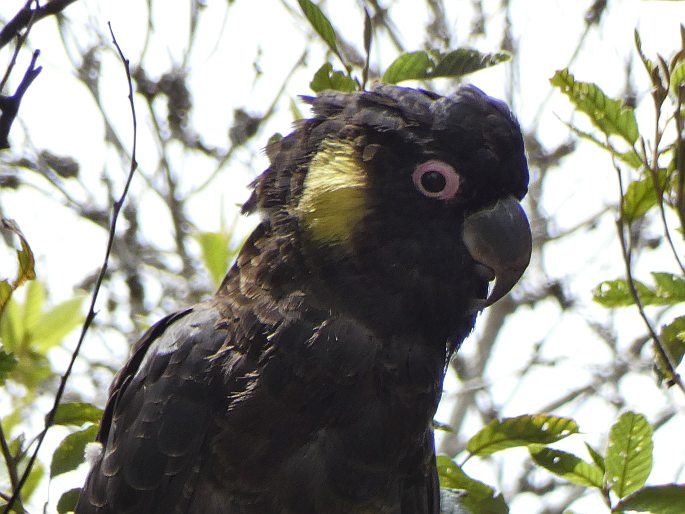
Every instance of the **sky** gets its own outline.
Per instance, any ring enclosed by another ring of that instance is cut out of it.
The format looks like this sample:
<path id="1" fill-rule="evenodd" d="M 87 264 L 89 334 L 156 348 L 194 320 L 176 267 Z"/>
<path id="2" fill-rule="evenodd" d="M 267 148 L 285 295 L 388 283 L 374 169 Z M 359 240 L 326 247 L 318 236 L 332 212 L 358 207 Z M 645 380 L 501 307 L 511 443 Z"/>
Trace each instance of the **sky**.
<path id="1" fill-rule="evenodd" d="M 147 44 L 146 69 L 151 76 L 167 71 L 170 63 L 180 63 L 188 41 L 188 2 L 153 2 L 154 39 L 145 40 L 149 18 L 142 2 L 81 0 L 68 8 L 70 34 L 66 52 L 60 47 L 57 24 L 47 20 L 35 26 L 30 43 L 41 50 L 42 71 L 22 103 L 21 120 L 36 147 L 77 157 L 94 196 L 103 198 L 99 178 L 102 168 L 116 169 L 122 185 L 128 168 L 104 144 L 104 128 L 90 95 L 74 78 L 69 61 L 107 32 L 109 21 L 124 52 L 133 62 Z M 588 328 L 587 319 L 604 319 L 609 315 L 591 302 L 591 291 L 600 279 L 621 275 L 621 264 L 611 217 L 599 218 L 597 229 L 548 247 L 542 262 L 532 262 L 531 270 L 547 269 L 547 279 L 563 279 L 582 304 L 575 314 L 559 313 L 559 307 L 549 302 L 521 312 L 505 328 L 509 340 L 500 346 L 487 371 L 493 397 L 505 403 L 507 416 L 533 411 L 590 377 L 589 368 L 614 357 Z M 278 0 L 263 0 L 264 10 L 256 10 L 254 1 L 237 0 L 226 15 L 227 1 L 208 0 L 188 70 L 195 103 L 193 125 L 208 143 L 225 145 L 227 121 L 238 106 L 259 113 L 281 85 L 279 80 L 296 64 L 305 46 L 309 49 L 307 68 L 295 73 L 287 88 L 288 98 L 311 93 L 308 86 L 312 73 L 325 59 L 320 42 L 308 40 L 308 28 L 289 14 Z M 521 63 L 512 105 L 524 128 L 539 122 L 541 143 L 550 148 L 570 138 L 562 120 L 571 120 L 571 105 L 558 93 L 550 94 L 549 78 L 570 60 L 584 26 L 583 14 L 591 2 L 554 0 L 512 0 L 513 28 Z M 56 302 L 69 298 L 87 270 L 96 270 L 102 261 L 106 236 L 99 228 L 84 223 L 39 192 L 24 189 L 21 194 L 0 196 L 4 212 L 18 221 L 36 253 L 39 272 L 50 279 L 51 299 Z M 620 96 L 624 88 L 623 69 L 632 52 L 633 30 L 639 28 L 646 54 L 668 53 L 679 44 L 679 23 L 685 22 L 683 2 L 623 0 L 611 2 L 599 29 L 592 32 L 571 68 L 577 79 L 596 81 L 611 96 Z M 618 193 L 611 161 L 593 148 L 585 147 L 556 168 L 543 195 L 543 206 L 560 232 L 616 203 Z M 267 165 L 266 156 L 244 151 L 204 194 L 188 207 L 195 225 L 207 231 L 220 230 L 222 220 L 234 220 L 237 205 L 247 199 L 249 181 Z M 112 51 L 102 52 L 101 99 L 122 140 L 129 144 L 131 131 L 126 85 L 120 61 Z M 406 49 L 420 49 L 428 13 L 417 11 L 417 2 L 403 1 L 391 8 Z M 635 374 L 622 384 L 623 392 L 634 401 L 634 408 L 654 417 L 664 405 L 648 374 Z M 345 39 L 361 43 L 362 14 L 353 0 L 328 1 L 325 10 Z M 598 441 L 615 417 L 601 402 L 588 402 L 567 414 L 576 417 L 589 440 Z M 662 430 L 665 443 L 656 445 L 655 483 L 673 481 L 680 464 L 672 459 L 672 439 L 685 429 L 683 420 Z M 505 96 L 511 76 L 506 65 L 472 75 L 468 80 L 494 96 Z M 178 154 L 175 166 L 183 171 L 180 186 L 188 191 L 213 172 L 207 161 Z M 497 51 L 505 21 L 496 1 L 483 1 L 492 29 L 475 43 L 481 51 Z M 536 373 L 534 379 L 521 381 L 515 371 L 526 364 L 532 346 L 545 339 L 544 355 L 559 361 L 557 366 Z M 154 167 L 157 153 L 149 119 L 141 113 L 138 158 L 143 170 Z M 450 2 L 449 27 L 457 36 L 468 31 L 473 3 L 465 1 Z M 290 107 L 284 102 L 260 134 L 264 143 L 272 132 L 288 132 L 292 119 Z M 141 218 L 152 227 L 167 227 L 154 195 L 147 195 L 139 207 Z M 626 341 L 642 330 L 633 313 L 614 312 L 623 327 L 620 337 Z M 436 418 L 444 422 L 449 411 L 449 399 L 465 387 L 450 376 L 446 382 L 445 401 Z M 385 69 L 395 54 L 385 42 L 371 50 L 375 65 Z M 512 513 L 535 512 L 536 498 L 522 497 L 512 507 Z M 173 246 L 169 230 L 153 230 L 147 235 L 163 248 Z M 660 254 L 647 258 L 644 270 L 671 266 Z M 577 513 L 591 513 L 597 506 L 596 497 L 574 506 Z M 474 464 L 467 471 L 488 482 L 490 468 Z M 644 77 L 636 66 L 633 73 L 640 94 L 648 94 Z M 256 54 L 267 78 L 255 82 L 252 72 Z M 24 2 L 5 2 L 1 9 L 5 18 Z M 530 272 L 519 287 L 532 288 L 540 277 Z M 246 233 L 256 220 L 241 219 L 238 233 Z M 466 427 L 474 434 L 482 421 L 469 417 Z M 21 130 L 13 131 L 13 144 L 22 147 Z M 462 351 L 467 358 L 477 350 L 467 342 Z M 52 485 L 55 500 L 64 481 Z M 450 88 L 448 81 L 435 81 L 436 88 Z M 641 123 L 650 124 L 649 114 L 640 112 Z M 27 65 L 28 55 L 19 59 L 19 71 Z M 512 466 L 522 466 L 523 456 L 513 459 Z M 144 187 L 143 181 L 134 182 L 134 191 Z M 0 267 L 12 259 L 2 254 Z M 8 49 L 2 50 L 0 59 L 8 59 Z M 69 477 L 70 487 L 82 478 Z M 116 350 L 125 357 L 126 344 Z M 588 125 L 579 117 L 572 122 Z"/>

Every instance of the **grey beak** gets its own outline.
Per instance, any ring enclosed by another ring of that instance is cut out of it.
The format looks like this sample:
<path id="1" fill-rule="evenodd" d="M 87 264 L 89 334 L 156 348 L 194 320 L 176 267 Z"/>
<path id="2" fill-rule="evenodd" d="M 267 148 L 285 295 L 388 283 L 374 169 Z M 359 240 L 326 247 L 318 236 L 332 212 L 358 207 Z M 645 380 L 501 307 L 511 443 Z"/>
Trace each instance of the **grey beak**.
<path id="1" fill-rule="evenodd" d="M 487 298 L 475 307 L 477 311 L 489 306 L 507 294 L 518 281 L 529 264 L 532 248 L 532 237 L 529 222 L 519 202 L 514 197 L 509 196 L 486 208 L 468 215 L 464 220 L 463 239 L 472 258 L 480 265 L 485 267 L 484 273 L 496 282 Z"/>

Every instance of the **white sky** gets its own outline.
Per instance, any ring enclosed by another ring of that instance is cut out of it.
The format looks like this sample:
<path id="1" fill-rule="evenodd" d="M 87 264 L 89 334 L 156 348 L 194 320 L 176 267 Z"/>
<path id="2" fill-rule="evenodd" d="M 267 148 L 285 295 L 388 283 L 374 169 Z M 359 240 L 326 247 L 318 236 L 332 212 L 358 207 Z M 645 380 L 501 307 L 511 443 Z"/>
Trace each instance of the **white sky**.
<path id="1" fill-rule="evenodd" d="M 601 221 L 599 229 L 568 242 L 549 246 L 544 262 L 553 278 L 569 279 L 568 288 L 581 299 L 580 314 L 562 316 L 557 306 L 544 303 L 512 320 L 487 370 L 494 397 L 503 401 L 517 391 L 505 414 L 512 415 L 533 412 L 564 391 L 585 382 L 592 367 L 613 357 L 578 318 L 603 319 L 609 314 L 591 303 L 591 290 L 599 280 L 621 275 L 622 267 L 611 219 Z M 224 19 L 226 1 L 209 0 L 189 73 L 195 104 L 193 124 L 207 143 L 225 145 L 227 121 L 238 106 L 257 113 L 273 98 L 282 78 L 296 62 L 307 42 L 306 27 L 297 24 L 276 1 L 262 1 L 264 9 L 255 9 L 256 2 L 237 0 Z M 76 156 L 96 195 L 103 194 L 98 180 L 103 166 L 120 167 L 122 181 L 128 166 L 109 155 L 104 144 L 104 130 L 87 92 L 73 80 L 54 22 L 46 20 L 35 26 L 30 42 L 42 51 L 39 63 L 45 68 L 26 96 L 20 114 L 37 148 L 49 148 L 55 153 Z M 101 263 L 106 235 L 100 229 L 82 222 L 34 191 L 23 190 L 20 194 L 1 194 L 5 214 L 18 220 L 37 257 L 39 275 L 50 277 L 49 288 L 55 302 L 71 297 L 74 285 Z M 593 30 L 572 70 L 578 80 L 595 81 L 610 95 L 618 97 L 624 88 L 623 67 L 633 48 L 633 29 L 639 27 L 646 54 L 669 53 L 680 44 L 678 24 L 685 22 L 683 2 L 623 0 L 612 2 L 599 30 Z M 572 0 L 513 0 L 512 9 L 522 68 L 514 108 L 524 126 L 530 125 L 549 89 L 548 79 L 568 62 L 583 27 L 583 14 L 591 2 Z M 594 149 L 587 148 L 570 156 L 548 182 L 543 205 L 560 229 L 571 226 L 617 199 L 616 179 L 609 160 Z M 93 41 L 95 32 L 107 33 L 110 20 L 124 53 L 134 62 L 144 43 L 147 21 L 144 2 L 81 0 L 68 8 L 69 18 L 82 25 L 81 46 Z M 193 220 L 204 231 L 218 230 L 222 219 L 231 220 L 247 194 L 246 184 L 267 165 L 265 156 L 251 162 L 245 151 L 205 194 L 188 206 Z M 152 76 L 167 71 L 171 62 L 178 62 L 187 42 L 187 2 L 155 2 L 154 37 L 145 70 Z M 124 141 L 130 142 L 130 115 L 123 72 L 115 54 L 104 52 L 102 98 Z M 652 484 L 674 481 L 684 453 L 681 438 L 685 425 L 682 418 L 661 430 L 655 448 L 656 461 Z M 621 386 L 634 403 L 633 408 L 653 418 L 664 404 L 663 393 L 656 390 L 649 373 L 634 375 Z M 556 93 L 539 119 L 542 142 L 551 147 L 568 138 L 568 131 L 558 119 L 570 120 L 571 105 Z M 419 3 L 407 1 L 391 9 L 407 49 L 419 49 L 428 14 L 416 10 Z M 350 41 L 361 42 L 362 15 L 353 0 L 330 0 L 325 9 L 342 35 Z M 616 416 L 600 402 L 588 402 L 575 412 L 562 412 L 576 417 L 588 441 L 598 442 Z M 536 382 L 520 381 L 512 372 L 528 359 L 532 345 L 546 338 L 545 353 L 560 360 L 558 366 L 536 374 Z M 320 42 L 313 42 L 307 69 L 297 73 L 287 89 L 290 97 L 310 93 L 308 84 L 313 72 L 324 61 Z M 503 96 L 508 78 L 506 66 L 499 66 L 467 78 L 494 96 Z M 157 150 L 148 132 L 150 125 L 139 102 L 139 161 L 143 169 L 155 166 Z M 212 171 L 205 161 L 178 156 L 182 188 L 191 188 Z M 446 2 L 460 15 L 449 14 L 456 34 L 466 34 L 470 20 L 471 1 Z M 142 225 L 167 227 L 153 194 L 140 206 Z M 264 142 L 274 131 L 287 132 L 292 119 L 286 103 L 260 134 Z M 634 320 L 635 312 L 617 312 L 627 328 L 621 335 L 626 340 L 644 330 Z M 536 499 L 523 496 L 510 505 L 514 514 L 534 512 L 540 505 Z M 502 35 L 494 30 L 475 45 L 482 51 L 496 51 Z M 597 494 L 574 505 L 576 513 L 590 513 L 602 508 Z M 272 78 L 253 84 L 252 64 L 258 48 L 261 52 L 260 66 Z M 396 54 L 383 47 L 372 50 L 376 65 L 385 68 Z M 486 468 L 470 462 L 465 471 L 494 484 Z M 657 253 L 645 269 L 673 270 L 670 263 Z M 494 27 L 501 26 L 503 15 L 496 13 L 499 1 L 484 1 L 486 11 L 493 12 Z M 636 64 L 634 74 L 642 95 L 648 92 L 642 69 Z M 159 245 L 172 247 L 170 232 L 156 231 Z M 67 486 L 61 479 L 51 487 L 54 502 Z M 461 386 L 450 379 L 446 385 L 446 397 L 459 393 Z M 1 9 L 6 16 L 24 2 L 6 2 Z M 480 420 L 467 419 L 467 428 L 473 433 L 481 427 Z M 506 453 L 513 466 L 520 466 L 525 458 Z M 464 355 L 474 352 L 472 339 L 464 345 Z M 80 483 L 82 477 L 68 477 L 68 488 Z M 437 418 L 445 421 L 448 409 L 442 407 Z M 20 131 L 14 129 L 15 145 L 21 145 Z M 28 60 L 23 56 L 16 71 L 23 70 Z M 438 88 L 450 87 L 448 81 L 435 81 Z M 582 452 L 579 437 L 573 451 Z M 7 48 L 0 55 L 6 63 Z M 219 46 L 214 45 L 223 29 Z M 537 279 L 529 273 L 530 284 Z M 97 344 L 92 336 L 87 344 Z"/>

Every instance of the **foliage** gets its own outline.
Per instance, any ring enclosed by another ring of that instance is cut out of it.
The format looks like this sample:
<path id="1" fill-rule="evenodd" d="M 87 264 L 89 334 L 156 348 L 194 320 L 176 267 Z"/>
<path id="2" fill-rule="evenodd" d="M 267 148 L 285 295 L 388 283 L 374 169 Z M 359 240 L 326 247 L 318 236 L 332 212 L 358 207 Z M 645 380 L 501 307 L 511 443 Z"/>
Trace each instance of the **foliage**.
<path id="1" fill-rule="evenodd" d="M 647 484 L 653 470 L 653 448 L 661 425 L 683 413 L 667 409 L 662 419 L 637 414 L 631 398 L 621 395 L 621 379 L 654 367 L 658 384 L 682 386 L 676 369 L 685 354 L 685 274 L 680 260 L 685 213 L 683 155 L 683 104 L 685 97 L 685 42 L 670 58 L 646 56 L 636 32 L 635 54 L 648 81 L 656 127 L 648 129 L 636 102 L 612 97 L 612 86 L 570 72 L 560 52 L 554 56 L 560 69 L 550 80 L 551 87 L 566 97 L 579 117 L 566 125 L 579 142 L 588 142 L 608 156 L 604 168 L 615 168 L 619 186 L 617 206 L 608 214 L 618 219 L 618 238 L 626 273 L 606 273 L 591 292 L 596 304 L 614 317 L 635 308 L 645 328 L 627 349 L 619 347 L 614 325 L 591 319 L 587 323 L 613 352 L 609 366 L 596 365 L 593 378 L 538 412 L 562 412 L 567 415 L 537 414 L 504 416 L 505 402 L 492 394 L 487 368 L 502 348 L 494 346 L 496 335 L 512 316 L 552 302 L 578 322 L 585 315 L 566 284 L 550 277 L 545 250 L 574 232 L 588 230 L 600 215 L 588 212 L 594 220 L 566 233 L 555 233 L 556 222 L 541 206 L 553 171 L 576 146 L 576 141 L 548 149 L 541 144 L 537 126 L 524 126 L 533 180 L 527 208 L 536 224 L 538 275 L 485 319 L 482 340 L 468 343 L 480 353 L 454 359 L 448 371 L 466 386 L 454 403 L 450 423 L 435 423 L 443 432 L 438 465 L 445 513 L 507 513 L 521 493 L 533 493 L 549 511 L 570 512 L 576 500 L 595 496 L 612 512 L 679 513 L 685 498 L 684 484 Z M 291 79 L 303 70 L 312 91 L 363 89 L 373 80 L 398 83 L 412 80 L 429 89 L 450 91 L 464 75 L 488 68 L 507 70 L 503 80 L 511 97 L 539 101 L 523 90 L 517 97 L 515 78 L 521 52 L 507 27 L 500 49 L 478 50 L 498 28 L 492 20 L 504 15 L 508 27 L 513 26 L 512 7 L 493 18 L 474 12 L 472 27 L 462 33 L 448 24 L 444 1 L 419 2 L 433 16 L 422 41 L 406 46 L 387 5 L 364 1 L 363 30 L 348 31 L 336 4 L 299 0 L 285 6 L 280 24 L 287 24 L 287 13 L 301 31 L 309 31 L 303 52 L 269 102 L 247 94 L 221 129 L 227 140 L 206 138 L 197 113 L 205 92 L 187 70 L 201 73 L 197 50 L 206 4 L 192 9 L 181 58 L 169 49 L 169 63 L 152 54 L 153 43 L 131 56 L 133 80 L 149 145 L 159 153 L 145 158 L 126 204 L 119 204 L 126 225 L 114 235 L 113 253 L 104 283 L 106 297 L 94 322 L 91 339 L 108 341 L 98 352 L 85 352 L 78 359 L 84 370 L 72 378 L 68 401 L 61 404 L 48 431 L 65 434 L 50 458 L 35 464 L 13 511 L 24 512 L 27 504 L 37 511 L 45 496 L 40 484 L 75 471 L 83 461 L 84 447 L 95 437 L 103 398 L 87 390 L 104 392 L 123 355 L 109 350 L 110 341 L 130 341 L 162 313 L 197 300 L 220 283 L 239 246 L 243 231 L 219 221 L 219 230 L 209 230 L 192 212 L 212 204 L 202 194 L 232 189 L 221 178 L 244 162 L 256 161 L 276 112 L 292 112 L 295 119 L 302 117 L 295 95 L 288 89 Z M 2 406 L 3 469 L 0 473 L 1 503 L 15 490 L 44 424 L 44 408 L 63 369 L 56 357 L 70 351 L 69 335 L 84 322 L 82 289 L 93 288 L 93 270 L 84 266 L 82 280 L 71 294 L 54 302 L 51 281 L 17 225 L 3 218 L 1 225 L 7 241 L 17 242 L 15 273 L 0 277 L 0 379 Z M 42 148 L 31 140 L 31 124 L 18 147 L 0 155 L 0 199 L 37 191 L 45 204 L 54 203 L 80 220 L 77 230 L 108 234 L 111 204 L 121 191 L 120 164 L 130 162 L 130 149 L 120 136 L 128 132 L 112 117 L 114 97 L 125 96 L 125 89 L 106 79 L 112 44 L 97 28 L 90 39 L 74 29 L 86 25 L 67 9 L 55 23 L 73 65 L 70 72 L 104 129 L 101 174 L 80 155 L 64 155 L 62 150 Z M 597 444 L 569 415 L 588 396 L 620 414 Z M 564 356 L 547 357 L 543 341 L 534 347 L 524 368 L 513 371 L 523 379 L 530 370 L 563 365 Z M 672 259 L 655 267 L 635 267 L 642 255 L 654 246 L 668 246 Z M 16 41 L 16 52 L 24 52 L 32 30 L 39 30 L 48 20 L 19 27 L 18 39 L 0 37 L 0 46 Z M 597 2 L 585 13 L 586 33 L 599 29 L 606 3 Z M 78 489 L 52 495 L 58 513 L 73 510 Z M 504 473 L 513 448 L 525 449 L 529 466 Z M 264 85 L 269 76 L 259 49 L 254 58 L 254 85 Z M 481 472 L 476 463 L 509 478 L 489 485 L 475 478 Z M 469 413 L 483 420 L 483 428 L 465 436 L 462 423 Z M 231 64 L 223 91 L 232 89 L 242 71 Z M 231 99 L 221 97 L 211 103 L 212 118 Z M 159 20 L 150 24 L 145 40 L 154 42 Z M 565 444 L 583 441 L 584 452 L 570 451 Z M 47 4 L 57 11 L 72 2 L 56 0 Z M 548 478 L 542 487 L 532 477 L 535 472 Z M 150 210 L 168 220 L 166 225 L 148 214 Z M 170 235 L 170 243 L 158 243 L 161 233 Z M 42 246 L 28 230 L 34 250 Z M 11 204 L 0 201 L 0 217 Z M 219 82 L 222 74 L 214 72 L 210 82 Z M 83 245 L 95 244 L 82 235 Z M 286 129 L 282 119 L 274 129 Z M 562 382 L 555 376 L 550 388 Z M 674 459 L 683 453 L 674 447 Z"/>
<path id="2" fill-rule="evenodd" d="M 0 315 L 3 313 L 14 291 L 26 281 L 35 279 L 34 258 L 30 246 L 16 223 L 12 220 L 2 218 L 0 221 L 0 230 L 8 232 L 17 236 L 20 239 L 21 249 L 16 250 L 18 268 L 16 273 L 16 277 L 12 280 L 4 279 L 0 280 Z"/>
<path id="3" fill-rule="evenodd" d="M 622 102 L 608 98 L 599 86 L 591 83 L 577 82 L 574 77 L 568 70 L 564 69 L 556 73 L 550 81 L 552 85 L 558 88 L 571 99 L 578 110 L 588 115 L 595 126 L 601 130 L 606 136 L 615 135 L 619 136 L 632 145 L 636 143 L 638 136 L 638 129 L 635 114 L 633 109 L 625 106 Z"/>
<path id="4" fill-rule="evenodd" d="M 46 307 L 46 293 L 42 284 L 36 280 L 35 265 L 32 252 L 25 238 L 14 222 L 2 219 L 3 227 L 9 229 L 21 239 L 21 250 L 17 250 L 18 271 L 15 279 L 11 281 L 3 280 L 0 284 L 5 285 L 9 294 L 4 299 L 0 311 L 0 385 L 10 381 L 15 388 L 20 387 L 24 390 L 18 394 L 8 393 L 13 408 L 1 419 L 0 432 L 3 461 L 13 487 L 17 486 L 18 477 L 23 473 L 28 462 L 30 444 L 22 433 L 13 438 L 7 438 L 35 406 L 41 389 L 57 377 L 50 363 L 49 352 L 59 346 L 65 337 L 84 322 L 81 310 L 83 296 L 79 295 L 52 307 Z M 80 432 L 70 435 L 57 449 L 53 455 L 50 478 L 74 468 L 82 463 L 83 449 L 78 443 L 93 440 L 95 427 L 93 424 L 77 443 Z M 80 424 L 99 420 L 101 410 L 89 404 L 63 404 L 55 421 L 56 425 Z M 30 498 L 44 475 L 44 467 L 40 463 L 32 467 L 23 488 L 23 499 Z M 22 285 L 26 285 L 23 305 L 14 299 L 13 294 Z"/>
<path id="5" fill-rule="evenodd" d="M 463 491 L 459 501 L 472 514 L 485 512 L 504 513 L 509 511 L 500 496 L 496 496 L 492 488 L 468 476 L 462 469 L 466 461 L 473 456 L 484 456 L 516 446 L 526 446 L 535 464 L 568 482 L 597 491 L 604 498 L 612 512 L 622 512 L 628 510 L 658 514 L 676 513 L 685 497 L 685 484 L 671 484 L 644 487 L 652 468 L 652 428 L 643 415 L 625 411 L 611 428 L 607 453 L 602 456 L 588 446 L 592 461 L 586 461 L 575 455 L 554 448 L 547 445 L 579 432 L 573 420 L 551 416 L 522 416 L 511 419 L 495 420 L 469 440 L 467 444 L 468 455 L 461 467 L 445 456 L 438 457 L 438 468 L 442 487 Z M 496 499 L 498 507 L 493 506 Z"/>
<path id="6" fill-rule="evenodd" d="M 395 84 L 407 80 L 422 80 L 436 78 L 460 77 L 509 60 L 511 56 L 504 52 L 482 53 L 472 48 L 459 48 L 447 53 L 419 51 L 402 54 L 395 59 L 381 77 L 383 82 Z"/>
<path id="7" fill-rule="evenodd" d="M 424 51 L 403 52 L 392 62 L 381 76 L 382 82 L 395 84 L 410 80 L 423 80 L 437 78 L 457 78 L 509 60 L 511 56 L 505 52 L 483 53 L 471 48 L 459 48 L 443 53 L 438 48 Z M 328 89 L 348 92 L 363 88 L 365 84 L 355 74 L 353 65 L 346 60 L 339 50 L 338 37 L 332 24 L 320 8 L 308 0 L 298 0 L 299 5 L 314 30 L 342 64 L 346 71 L 335 71 L 331 63 L 325 63 L 319 68 L 310 84 L 311 89 L 316 92 Z M 371 42 L 370 34 L 365 47 L 368 55 Z"/>
<path id="8" fill-rule="evenodd" d="M 685 346 L 683 316 L 677 316 L 657 333 L 644 311 L 645 306 L 677 307 L 685 301 L 685 273 L 672 242 L 674 260 L 679 272 L 651 272 L 654 286 L 649 286 L 633 277 L 631 226 L 641 221 L 654 209 L 674 209 L 680 222 L 677 232 L 683 234 L 682 198 L 685 169 L 682 158 L 682 139 L 669 144 L 663 144 L 666 128 L 658 125 L 655 140 L 647 142 L 639 129 L 634 109 L 619 100 L 610 98 L 594 83 L 577 81 L 567 68 L 556 73 L 549 82 L 571 100 L 577 111 L 584 113 L 603 135 L 604 140 L 572 126 L 576 134 L 600 146 L 614 159 L 620 186 L 619 231 L 626 267 L 626 277 L 602 282 L 594 291 L 595 301 L 607 308 L 638 306 L 655 348 L 654 364 L 659 377 L 671 385 L 677 384 L 685 391 L 675 370 L 685 354 Z M 532 416 L 493 421 L 468 441 L 466 461 L 474 455 L 487 455 L 516 446 L 526 446 L 535 464 L 569 482 L 599 492 L 611 512 L 635 511 L 662 514 L 680 512 L 685 498 L 685 484 L 645 486 L 653 467 L 653 428 L 643 415 L 628 411 L 623 413 L 610 429 L 607 452 L 603 456 L 586 444 L 592 460 L 587 461 L 571 453 L 550 447 L 548 443 L 579 431 L 573 420 L 542 420 Z M 669 120 L 677 126 L 676 134 L 681 134 L 684 123 L 685 79 L 682 71 L 685 60 L 685 28 L 683 28 L 683 48 L 668 62 L 660 56 L 653 62 L 642 53 L 640 37 L 636 34 L 637 51 L 652 81 L 657 123 L 662 117 L 662 109 L 669 97 L 674 110 Z M 493 496 L 491 489 L 441 460 L 441 484 L 446 487 L 464 489 L 470 512 L 480 512 L 476 499 Z M 619 162 L 633 170 L 636 174 L 625 189 Z M 670 239 L 666 216 L 662 216 L 665 236 Z M 549 429 L 560 425 L 571 427 L 560 433 Z M 625 147 L 620 148 L 611 140 L 616 136 Z M 647 148 L 654 148 L 648 155 Z"/>
<path id="9" fill-rule="evenodd" d="M 671 236 L 673 230 L 667 219 L 667 210 L 672 211 L 678 221 L 677 232 L 683 234 L 685 215 L 685 162 L 682 157 L 684 152 L 682 136 L 677 137 L 671 144 L 666 143 L 669 125 L 673 125 L 677 134 L 682 134 L 685 123 L 685 114 L 682 107 L 685 99 L 685 78 L 682 71 L 685 60 L 685 27 L 681 26 L 682 48 L 676 52 L 670 61 L 659 55 L 653 60 L 644 55 L 640 35 L 635 31 L 636 50 L 652 84 L 652 97 L 657 125 L 654 139 L 649 141 L 640 133 L 633 109 L 614 99 L 608 98 L 596 84 L 577 82 L 568 70 L 561 70 L 551 79 L 551 83 L 567 95 L 579 111 L 585 113 L 605 137 L 605 141 L 599 143 L 616 161 L 620 160 L 633 174 L 627 186 L 624 185 L 624 171 L 616 163 L 620 197 L 618 231 L 626 268 L 626 277 L 602 282 L 594 292 L 595 301 L 608 308 L 637 305 L 652 339 L 655 351 L 655 367 L 659 376 L 672 385 L 677 383 L 681 390 L 685 389 L 675 370 L 685 354 L 681 332 L 674 329 L 681 324 L 680 317 L 663 326 L 660 335 L 644 313 L 644 306 L 675 306 L 685 301 L 685 270 Z M 635 246 L 631 228 L 643 221 L 650 212 L 657 209 L 661 212 L 664 237 L 669 243 L 677 272 L 651 272 L 655 286 L 651 287 L 633 276 L 632 254 Z M 617 149 L 608 139 L 614 135 L 620 136 L 629 146 L 628 152 Z M 670 105 L 671 116 L 666 112 Z M 664 117 L 667 123 L 659 124 Z M 589 135 L 595 143 L 599 140 Z M 586 133 L 578 132 L 581 136 L 586 137 Z"/>
<path id="10" fill-rule="evenodd" d="M 220 284 L 228 267 L 233 260 L 240 246 L 236 246 L 232 248 L 231 239 L 231 230 L 220 232 L 202 232 L 197 235 L 198 242 L 200 243 L 202 260 L 215 286 Z"/>

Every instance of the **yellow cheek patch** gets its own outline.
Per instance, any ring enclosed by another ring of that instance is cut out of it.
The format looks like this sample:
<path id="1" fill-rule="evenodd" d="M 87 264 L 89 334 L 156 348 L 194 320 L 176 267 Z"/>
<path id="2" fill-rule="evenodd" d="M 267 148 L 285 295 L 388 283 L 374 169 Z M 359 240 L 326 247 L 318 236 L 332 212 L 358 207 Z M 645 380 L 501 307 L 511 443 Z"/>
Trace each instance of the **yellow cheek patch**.
<path id="1" fill-rule="evenodd" d="M 302 196 L 296 208 L 296 214 L 301 221 L 306 232 L 314 241 L 324 244 L 334 244 L 349 245 L 356 226 L 364 217 L 366 210 L 366 198 L 367 176 L 357 155 L 352 140 L 325 140 L 310 163 L 308 172 L 305 178 Z"/>

